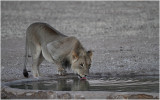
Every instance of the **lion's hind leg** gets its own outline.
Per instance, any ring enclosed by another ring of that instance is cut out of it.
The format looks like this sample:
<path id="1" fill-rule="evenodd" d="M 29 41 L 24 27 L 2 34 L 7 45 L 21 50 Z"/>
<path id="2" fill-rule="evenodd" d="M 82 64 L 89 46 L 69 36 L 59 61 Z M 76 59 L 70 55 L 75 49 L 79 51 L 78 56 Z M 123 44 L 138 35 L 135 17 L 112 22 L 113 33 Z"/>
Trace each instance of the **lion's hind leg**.
<path id="1" fill-rule="evenodd" d="M 43 60 L 42 54 L 40 53 L 42 53 L 41 46 L 38 44 L 31 43 L 30 45 L 31 47 L 30 51 L 31 49 L 32 61 L 32 69 L 33 77 L 38 78 L 40 76 L 39 73 L 39 66 Z"/>

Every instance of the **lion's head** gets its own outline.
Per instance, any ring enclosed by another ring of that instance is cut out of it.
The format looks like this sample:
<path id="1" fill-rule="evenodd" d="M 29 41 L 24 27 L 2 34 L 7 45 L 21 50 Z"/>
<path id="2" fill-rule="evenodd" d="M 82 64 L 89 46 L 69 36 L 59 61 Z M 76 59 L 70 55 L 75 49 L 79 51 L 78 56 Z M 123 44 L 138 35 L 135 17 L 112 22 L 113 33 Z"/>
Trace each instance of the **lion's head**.
<path id="1" fill-rule="evenodd" d="M 91 66 L 92 51 L 86 51 L 83 49 L 82 49 L 78 52 L 73 51 L 72 54 L 72 60 L 71 69 L 75 72 L 73 73 L 79 74 L 77 75 L 81 78 L 85 78 L 89 73 L 89 70 Z"/>

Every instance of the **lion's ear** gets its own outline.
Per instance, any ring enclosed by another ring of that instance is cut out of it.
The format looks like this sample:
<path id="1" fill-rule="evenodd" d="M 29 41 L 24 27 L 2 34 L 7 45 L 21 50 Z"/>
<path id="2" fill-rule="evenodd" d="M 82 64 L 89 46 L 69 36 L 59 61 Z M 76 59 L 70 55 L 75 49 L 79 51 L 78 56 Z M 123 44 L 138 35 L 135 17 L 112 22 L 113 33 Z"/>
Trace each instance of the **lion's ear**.
<path id="1" fill-rule="evenodd" d="M 91 59 L 93 54 L 92 52 L 94 51 L 89 50 L 88 52 L 87 50 L 87 54 Z"/>
<path id="2" fill-rule="evenodd" d="M 74 51 L 72 51 L 72 57 L 73 61 L 72 59 L 73 63 L 77 61 L 78 59 L 78 54 Z"/>

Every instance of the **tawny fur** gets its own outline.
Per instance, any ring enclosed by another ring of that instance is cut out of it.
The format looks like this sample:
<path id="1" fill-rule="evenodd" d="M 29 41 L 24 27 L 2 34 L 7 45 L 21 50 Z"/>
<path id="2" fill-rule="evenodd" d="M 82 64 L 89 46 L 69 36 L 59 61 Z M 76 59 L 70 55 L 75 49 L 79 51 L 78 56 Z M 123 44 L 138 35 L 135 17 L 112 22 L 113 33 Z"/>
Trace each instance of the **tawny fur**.
<path id="1" fill-rule="evenodd" d="M 28 62 L 28 58 L 29 50 L 31 51 L 32 61 L 32 72 L 34 77 L 39 77 L 39 66 L 45 58 L 48 62 L 54 63 L 58 66 L 57 68 L 60 75 L 65 75 L 66 71 L 65 70 L 66 67 L 72 68 L 71 69 L 80 76 L 83 77 L 89 74 L 89 70 L 91 63 L 91 61 L 92 51 L 86 51 L 81 44 L 77 38 L 73 37 L 69 37 L 65 35 L 62 34 L 55 29 L 49 25 L 45 23 L 39 23 L 34 23 L 29 26 L 26 32 L 26 53 L 24 67 L 23 73 L 25 77 L 28 77 L 28 72 L 26 68 L 27 62 Z"/>

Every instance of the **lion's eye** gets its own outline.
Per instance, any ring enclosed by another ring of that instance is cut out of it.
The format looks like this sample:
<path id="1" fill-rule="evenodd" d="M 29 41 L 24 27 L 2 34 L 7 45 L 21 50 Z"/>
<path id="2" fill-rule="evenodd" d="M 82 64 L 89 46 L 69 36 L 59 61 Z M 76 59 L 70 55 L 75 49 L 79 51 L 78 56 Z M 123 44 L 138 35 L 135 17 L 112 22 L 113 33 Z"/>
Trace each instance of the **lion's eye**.
<path id="1" fill-rule="evenodd" d="M 91 65 L 92 64 L 88 64 L 88 68 L 90 69 Z"/>
<path id="2" fill-rule="evenodd" d="M 82 67 L 85 65 L 82 63 L 79 65 Z"/>

